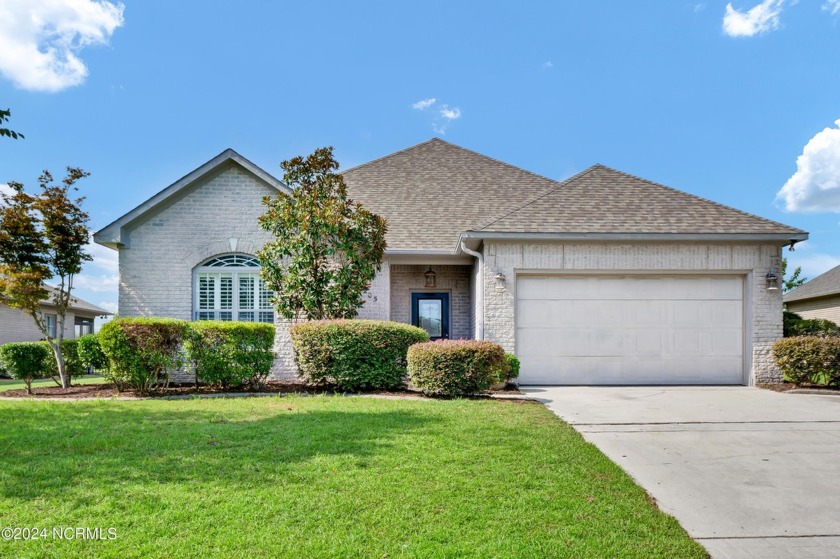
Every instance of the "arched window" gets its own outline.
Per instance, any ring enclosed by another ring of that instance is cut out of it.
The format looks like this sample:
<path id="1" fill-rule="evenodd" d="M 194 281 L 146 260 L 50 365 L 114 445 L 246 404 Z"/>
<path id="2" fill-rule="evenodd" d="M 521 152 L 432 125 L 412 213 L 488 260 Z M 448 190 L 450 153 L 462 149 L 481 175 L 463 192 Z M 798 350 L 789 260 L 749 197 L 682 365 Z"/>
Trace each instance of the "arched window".
<path id="1" fill-rule="evenodd" d="M 273 322 L 274 314 L 271 302 L 273 292 L 268 290 L 260 276 L 260 263 L 255 257 L 244 254 L 230 254 L 212 258 L 196 268 L 194 272 L 194 320 L 210 320 L 262 322 Z"/>

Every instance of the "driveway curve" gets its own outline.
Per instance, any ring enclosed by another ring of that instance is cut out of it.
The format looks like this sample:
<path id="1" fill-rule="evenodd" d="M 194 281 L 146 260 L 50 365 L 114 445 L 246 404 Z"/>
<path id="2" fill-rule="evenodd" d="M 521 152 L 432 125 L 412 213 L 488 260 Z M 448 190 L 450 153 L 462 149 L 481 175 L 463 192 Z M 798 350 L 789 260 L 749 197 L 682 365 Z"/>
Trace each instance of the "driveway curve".
<path id="1" fill-rule="evenodd" d="M 527 396 L 540 400 L 631 475 L 655 498 L 661 509 L 677 518 L 684 528 L 716 558 L 840 557 L 840 395 L 781 393 L 746 387 L 539 387 L 522 387 Z"/>

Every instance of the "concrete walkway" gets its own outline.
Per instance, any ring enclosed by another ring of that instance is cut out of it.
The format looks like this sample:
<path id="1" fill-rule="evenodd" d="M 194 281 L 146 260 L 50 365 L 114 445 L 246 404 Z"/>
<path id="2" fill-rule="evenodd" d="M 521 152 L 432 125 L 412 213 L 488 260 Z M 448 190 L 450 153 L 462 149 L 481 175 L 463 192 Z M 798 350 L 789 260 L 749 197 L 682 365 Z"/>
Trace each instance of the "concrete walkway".
<path id="1" fill-rule="evenodd" d="M 744 387 L 525 387 L 521 391 L 539 400 L 574 427 L 628 473 L 655 498 L 662 510 L 676 517 L 688 533 L 708 549 L 713 558 L 840 557 L 840 395 L 789 394 Z"/>

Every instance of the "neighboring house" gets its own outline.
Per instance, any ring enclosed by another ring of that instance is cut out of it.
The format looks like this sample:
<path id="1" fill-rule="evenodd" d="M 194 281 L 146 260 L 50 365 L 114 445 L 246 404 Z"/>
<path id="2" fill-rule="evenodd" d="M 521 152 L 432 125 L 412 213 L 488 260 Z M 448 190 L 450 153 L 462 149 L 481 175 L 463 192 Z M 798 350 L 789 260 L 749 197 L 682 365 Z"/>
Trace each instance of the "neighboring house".
<path id="1" fill-rule="evenodd" d="M 34 341 L 42 340 L 44 336 L 38 328 L 30 315 L 20 310 L 0 304 L 0 345 L 11 342 Z M 64 339 L 70 339 L 77 338 L 94 332 L 94 319 L 99 316 L 111 315 L 112 313 L 75 297 L 71 297 L 71 301 L 65 316 Z M 48 299 L 41 303 L 41 309 L 46 319 L 51 336 L 56 336 L 58 323 L 56 311 L 54 306 Z"/>
<path id="2" fill-rule="evenodd" d="M 787 309 L 807 319 L 827 319 L 840 325 L 840 266 L 837 266 L 784 295 L 783 299 Z"/>
<path id="3" fill-rule="evenodd" d="M 478 338 L 496 341 L 522 359 L 521 384 L 748 384 L 781 379 L 769 348 L 782 333 L 781 291 L 767 289 L 766 274 L 780 269 L 782 246 L 806 239 L 808 233 L 599 165 L 558 183 L 436 138 L 343 172 L 351 197 L 389 220 L 384 266 L 369 290 L 359 316 L 419 324 L 435 338 Z M 254 254 L 270 237 L 257 226 L 264 196 L 289 192 L 284 184 L 234 151 L 227 150 L 98 232 L 95 241 L 119 251 L 120 278 L 119 311 L 122 316 L 156 315 L 190 319 L 274 320 L 269 293 L 263 286 Z M 288 378 L 295 371 L 285 322 L 278 321 L 276 378 Z"/>

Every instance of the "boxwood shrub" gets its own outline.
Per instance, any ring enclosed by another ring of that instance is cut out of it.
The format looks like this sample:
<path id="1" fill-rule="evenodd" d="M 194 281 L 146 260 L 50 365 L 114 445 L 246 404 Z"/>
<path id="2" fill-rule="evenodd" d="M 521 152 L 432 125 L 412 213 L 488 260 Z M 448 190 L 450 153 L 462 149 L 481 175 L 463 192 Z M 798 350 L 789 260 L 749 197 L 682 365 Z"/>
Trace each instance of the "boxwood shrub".
<path id="1" fill-rule="evenodd" d="M 275 331 L 274 325 L 265 323 L 209 321 L 190 323 L 190 332 L 185 344 L 187 358 L 194 368 L 198 380 L 211 384 L 217 384 L 223 387 L 237 386 L 246 386 L 256 389 L 262 388 L 269 373 L 274 360 L 273 347 Z"/>
<path id="2" fill-rule="evenodd" d="M 500 382 L 515 379 L 519 376 L 520 366 L 521 366 L 520 361 L 513 353 L 505 353 L 505 358 L 506 366 L 501 368 L 501 374 L 499 380 Z"/>
<path id="3" fill-rule="evenodd" d="M 788 381 L 795 383 L 810 383 L 834 385 L 840 385 L 840 337 L 801 336 L 781 339 L 773 344 L 773 353 L 777 366 L 781 369 Z"/>
<path id="4" fill-rule="evenodd" d="M 155 388 L 168 385 L 169 374 L 183 365 L 182 345 L 188 332 L 188 323 L 182 320 L 163 318 L 117 318 L 105 324 L 99 334 L 100 344 L 110 363 L 107 377 L 121 390 L 126 386 L 133 388 L 142 394 L 148 393 Z"/>
<path id="5" fill-rule="evenodd" d="M 97 334 L 89 334 L 78 339 L 78 355 L 83 367 L 92 369 L 94 371 L 107 373 L 109 363 L 106 355 L 102 350 Z"/>
<path id="6" fill-rule="evenodd" d="M 487 389 L 501 377 L 500 371 L 505 370 L 507 366 L 504 350 L 498 344 L 486 341 L 468 340 L 438 340 L 440 341 L 417 344 L 408 349 L 408 369 L 411 384 L 425 393 L 434 395 L 451 396 L 468 395 L 478 393 Z"/>
<path id="7" fill-rule="evenodd" d="M 341 390 L 353 391 L 377 389 L 392 389 L 402 386 L 406 375 L 407 351 L 412 344 L 428 341 L 428 336 L 424 329 L 401 323 L 385 321 L 341 319 L 337 320 L 307 322 L 294 325 L 290 332 L 300 373 L 305 381 L 312 384 L 333 384 Z"/>
<path id="8" fill-rule="evenodd" d="M 51 361 L 55 364 L 53 356 L 46 343 L 40 342 L 13 342 L 0 346 L 0 362 L 6 372 L 12 378 L 24 381 L 28 394 L 32 394 L 31 385 L 33 380 L 45 376 L 45 371 Z"/>

